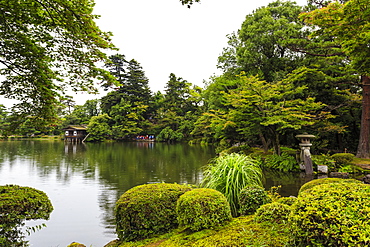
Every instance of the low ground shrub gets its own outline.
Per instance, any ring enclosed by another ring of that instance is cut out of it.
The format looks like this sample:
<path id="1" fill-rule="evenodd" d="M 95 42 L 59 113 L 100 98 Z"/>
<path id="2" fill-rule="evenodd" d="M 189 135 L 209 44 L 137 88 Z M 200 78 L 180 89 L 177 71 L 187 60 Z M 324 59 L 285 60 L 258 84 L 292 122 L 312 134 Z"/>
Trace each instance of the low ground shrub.
<path id="1" fill-rule="evenodd" d="M 260 223 L 265 222 L 276 223 L 280 223 L 287 222 L 288 220 L 288 215 L 289 215 L 291 211 L 291 207 L 289 205 L 281 203 L 275 202 L 271 203 L 270 203 L 263 205 L 258 209 L 257 210 L 255 214 L 255 221 Z"/>
<path id="2" fill-rule="evenodd" d="M 264 188 L 260 186 L 246 186 L 241 190 L 239 198 L 239 206 L 240 204 L 239 213 L 241 215 L 248 215 L 252 214 L 262 205 L 271 202 L 271 200 Z"/>
<path id="3" fill-rule="evenodd" d="M 350 165 L 353 160 L 354 160 L 355 156 L 354 154 L 348 153 L 335 153 L 337 154 L 333 154 L 331 157 L 335 160 L 336 164 L 337 167 L 341 167 L 343 166 Z"/>
<path id="4" fill-rule="evenodd" d="M 320 179 L 315 179 L 308 182 L 301 186 L 300 190 L 299 190 L 298 194 L 302 193 L 304 191 L 311 189 L 316 186 L 318 185 L 332 183 L 363 183 L 360 181 L 355 179 L 351 179 L 333 178 L 324 178 Z"/>
<path id="5" fill-rule="evenodd" d="M 115 211 L 116 221 L 116 229 L 119 239 L 126 241 L 138 240 L 150 237 L 157 234 L 164 233 L 178 226 L 176 216 L 176 202 L 179 197 L 186 192 L 191 190 L 190 186 L 175 184 L 160 183 L 156 184 L 149 184 L 137 186 L 125 192 L 116 203 Z"/>
<path id="6" fill-rule="evenodd" d="M 0 246 L 25 246 L 28 241 L 24 241 L 24 234 L 21 229 L 25 224 L 25 220 L 49 219 L 50 215 L 53 210 L 53 207 L 47 195 L 43 192 L 34 188 L 18 186 L 19 185 L 6 185 L 4 186 L 0 186 Z M 43 227 L 45 225 L 40 225 L 33 227 L 26 227 L 24 230 L 30 233 Z"/>
<path id="7" fill-rule="evenodd" d="M 202 188 L 200 189 L 194 189 L 185 193 L 178 199 L 176 208 L 177 216 L 180 228 L 184 229 L 188 229 L 192 231 L 198 231 L 204 229 L 213 228 L 217 226 L 221 225 L 228 221 L 232 219 L 230 207 L 228 202 L 226 198 L 223 194 L 218 191 L 211 189 Z"/>
<path id="8" fill-rule="evenodd" d="M 292 212 L 289 219 L 291 225 L 294 242 L 292 245 L 297 246 L 370 246 L 370 221 L 369 217 L 370 213 L 370 186 L 358 183 L 327 183 L 314 186 L 309 190 L 304 190 L 299 194 L 297 202 L 292 205 Z"/>

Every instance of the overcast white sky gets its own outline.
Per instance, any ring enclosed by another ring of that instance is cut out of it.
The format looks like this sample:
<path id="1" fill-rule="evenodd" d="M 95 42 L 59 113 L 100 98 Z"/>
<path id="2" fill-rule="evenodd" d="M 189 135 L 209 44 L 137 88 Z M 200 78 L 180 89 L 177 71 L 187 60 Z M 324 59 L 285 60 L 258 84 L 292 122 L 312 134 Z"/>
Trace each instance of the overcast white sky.
<path id="1" fill-rule="evenodd" d="M 203 87 L 203 80 L 208 80 L 211 75 L 220 73 L 216 67 L 218 57 L 221 53 L 223 48 L 227 46 L 227 40 L 226 35 L 238 30 L 247 15 L 258 7 L 265 6 L 274 0 L 201 0 L 201 3 L 196 3 L 189 9 L 177 0 L 95 0 L 96 4 L 94 13 L 102 16 L 96 22 L 103 31 L 111 31 L 113 35 L 113 43 L 120 49 L 118 53 L 125 55 L 127 59 L 135 59 L 140 63 L 148 78 L 151 90 L 155 92 L 159 90 L 163 91 L 169 77 L 170 73 L 174 73 L 177 77 L 181 77 L 191 83 Z M 100 98 L 102 95 L 94 96 L 78 93 L 75 98 L 77 104 L 84 104 L 87 98 Z M 298 5 L 305 5 L 307 0 L 297 0 Z"/>
<path id="2" fill-rule="evenodd" d="M 101 15 L 97 23 L 102 30 L 114 32 L 113 43 L 120 49 L 119 53 L 125 55 L 129 59 L 135 59 L 141 64 L 149 80 L 151 91 L 163 90 L 168 80 L 170 73 L 174 73 L 177 77 L 181 77 L 191 83 L 199 86 L 203 86 L 202 82 L 214 74 L 219 74 L 216 67 L 218 57 L 221 53 L 223 48 L 227 46 L 227 40 L 226 35 L 238 30 L 247 15 L 257 8 L 268 4 L 273 0 L 261 0 L 257 1 L 247 0 L 201 0 L 201 3 L 196 3 L 189 9 L 177 0 L 96 0 L 95 13 Z M 298 4 L 302 5 L 306 4 L 306 0 L 297 0 Z"/>

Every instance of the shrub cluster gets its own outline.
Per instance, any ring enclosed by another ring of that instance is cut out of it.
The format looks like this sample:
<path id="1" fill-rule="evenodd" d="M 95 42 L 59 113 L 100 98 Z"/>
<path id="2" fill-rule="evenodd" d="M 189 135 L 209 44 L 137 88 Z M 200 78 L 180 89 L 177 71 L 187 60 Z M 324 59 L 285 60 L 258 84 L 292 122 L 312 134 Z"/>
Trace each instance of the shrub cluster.
<path id="1" fill-rule="evenodd" d="M 179 197 L 186 192 L 191 190 L 190 186 L 175 184 L 160 183 L 156 184 L 148 184 L 137 186 L 125 192 L 116 203 L 115 211 L 116 219 L 116 229 L 119 239 L 127 241 L 138 240 L 150 237 L 156 234 L 164 233 L 178 226 L 176 212 L 176 203 Z"/>
<path id="2" fill-rule="evenodd" d="M 347 180 L 343 180 L 343 182 L 327 183 L 322 183 L 307 189 L 303 189 L 299 194 L 297 202 L 292 205 L 292 212 L 289 219 L 292 226 L 292 231 L 295 241 L 293 245 L 298 246 L 370 246 L 370 222 L 369 218 L 370 212 L 370 186 L 359 183 L 352 183 Z"/>
<path id="3" fill-rule="evenodd" d="M 268 195 L 268 194 L 264 189 L 263 187 L 259 186 L 247 186 L 241 190 L 239 198 L 239 206 L 240 204 L 239 213 L 241 215 L 248 215 L 252 214 L 262 205 L 271 202 L 271 200 Z"/>
<path id="4" fill-rule="evenodd" d="M 187 192 L 182 195 L 177 202 L 176 210 L 177 216 L 178 221 L 181 228 L 188 229 L 192 231 L 200 231 L 198 230 L 213 228 L 224 223 L 232 219 L 230 207 L 224 195 L 218 191 L 211 189 L 202 188 L 196 189 Z"/>

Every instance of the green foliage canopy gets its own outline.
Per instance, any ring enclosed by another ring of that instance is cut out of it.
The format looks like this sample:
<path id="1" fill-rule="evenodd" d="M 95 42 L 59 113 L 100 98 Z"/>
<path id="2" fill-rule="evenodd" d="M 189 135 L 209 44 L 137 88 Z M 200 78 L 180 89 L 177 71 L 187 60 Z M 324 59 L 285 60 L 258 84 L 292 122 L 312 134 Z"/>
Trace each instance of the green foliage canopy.
<path id="1" fill-rule="evenodd" d="M 17 99 L 21 102 L 12 109 L 20 114 L 31 114 L 42 119 L 41 123 L 45 124 L 53 120 L 55 116 L 55 109 L 61 99 L 63 91 L 67 89 L 88 91 L 92 92 L 96 90 L 93 83 L 95 79 L 111 84 L 116 80 L 106 71 L 98 67 L 96 63 L 108 60 L 102 50 L 115 49 L 110 39 L 111 34 L 100 30 L 94 21 L 98 16 L 92 14 L 94 4 L 94 0 L 62 0 L 58 1 L 36 0 L 19 1 L 15 0 L 0 0 L 0 7 L 0 54 L 0 73 L 2 80 L 0 84 L 0 94 L 8 98 Z"/>

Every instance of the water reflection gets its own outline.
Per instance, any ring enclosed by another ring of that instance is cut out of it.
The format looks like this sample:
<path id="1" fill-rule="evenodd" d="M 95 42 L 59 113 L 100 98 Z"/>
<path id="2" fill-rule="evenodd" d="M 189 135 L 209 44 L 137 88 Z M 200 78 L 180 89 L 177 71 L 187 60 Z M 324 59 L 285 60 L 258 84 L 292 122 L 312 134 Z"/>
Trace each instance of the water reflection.
<path id="1" fill-rule="evenodd" d="M 18 184 L 24 186 L 30 186 L 45 191 L 51 199 L 55 209 L 47 223 L 48 227 L 30 236 L 31 246 L 66 246 L 74 241 L 81 242 L 88 246 L 102 246 L 111 240 L 115 238 L 114 229 L 113 208 L 119 196 L 131 187 L 149 182 L 172 182 L 198 184 L 201 178 L 201 167 L 216 155 L 211 147 L 206 147 L 183 145 L 170 145 L 162 143 L 143 142 L 131 143 L 104 143 L 98 144 L 64 143 L 60 141 L 5 141 L 0 143 L 0 178 L 1 184 Z"/>

